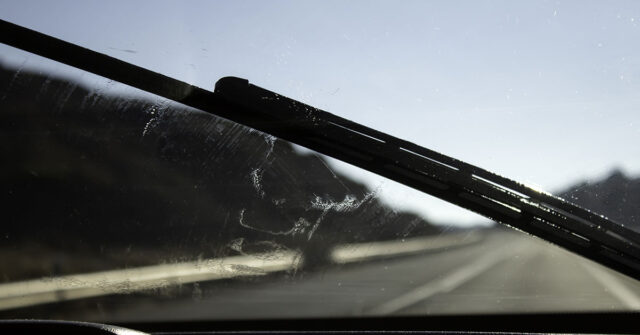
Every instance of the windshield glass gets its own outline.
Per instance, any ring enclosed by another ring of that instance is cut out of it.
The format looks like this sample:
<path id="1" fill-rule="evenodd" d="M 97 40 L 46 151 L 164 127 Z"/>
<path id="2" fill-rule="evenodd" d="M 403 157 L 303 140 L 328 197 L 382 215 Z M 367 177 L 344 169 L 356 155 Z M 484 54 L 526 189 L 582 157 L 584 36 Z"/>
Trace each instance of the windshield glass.
<path id="1" fill-rule="evenodd" d="M 383 178 L 243 126 L 3 45 L 0 97 L 4 157 L 11 157 L 2 172 L 6 221 L 1 256 L 0 314 L 5 317 L 31 317 L 113 321 L 372 315 L 633 310 L 640 309 L 639 283 L 526 235 L 497 226 L 486 219 Z M 640 181 L 638 177 L 640 131 L 636 91 L 640 49 L 632 42 L 637 36 L 633 3 L 613 5 L 470 3 L 464 8 L 443 4 L 313 4 L 250 3 L 189 5 L 162 4 L 146 18 L 125 2 L 117 6 L 95 3 L 50 6 L 46 3 L 3 5 L 2 18 L 210 89 L 218 78 L 228 74 L 247 78 L 269 89 L 548 190 L 640 232 Z"/>

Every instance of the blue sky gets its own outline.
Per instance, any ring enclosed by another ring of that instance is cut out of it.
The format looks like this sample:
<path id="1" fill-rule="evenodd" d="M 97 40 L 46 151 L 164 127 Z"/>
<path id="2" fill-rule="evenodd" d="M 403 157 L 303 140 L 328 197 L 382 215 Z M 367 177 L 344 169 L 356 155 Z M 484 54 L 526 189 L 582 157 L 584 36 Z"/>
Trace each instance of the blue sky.
<path id="1" fill-rule="evenodd" d="M 640 175 L 640 1 L 201 1 L 1 1 L 0 17 L 212 90 L 216 79 L 230 75 L 244 77 L 256 84 L 323 109 L 521 181 L 552 191 L 580 180 L 601 177 L 616 166 L 633 175 Z M 382 190 L 379 195 L 399 206 L 421 211 L 432 217 L 455 222 L 473 222 L 476 217 L 335 162 L 333 166 Z M 6 60 L 21 61 L 3 47 Z"/>

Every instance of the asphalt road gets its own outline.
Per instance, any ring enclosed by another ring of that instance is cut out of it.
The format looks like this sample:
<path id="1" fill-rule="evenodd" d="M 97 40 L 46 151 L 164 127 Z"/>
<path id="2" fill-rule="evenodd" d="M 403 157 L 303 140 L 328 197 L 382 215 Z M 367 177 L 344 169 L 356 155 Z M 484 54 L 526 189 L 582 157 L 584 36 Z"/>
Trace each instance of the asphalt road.
<path id="1" fill-rule="evenodd" d="M 601 266 L 541 241 L 519 233 L 497 230 L 489 232 L 482 240 L 471 244 L 413 255 L 342 265 L 312 273 L 298 273 L 242 282 L 214 282 L 193 284 L 189 295 L 181 298 L 151 299 L 121 304 L 115 311 L 103 311 L 91 319 L 114 321 L 274 318 L 344 316 L 394 314 L 447 314 L 588 311 L 640 310 L 640 282 L 612 272 Z"/>

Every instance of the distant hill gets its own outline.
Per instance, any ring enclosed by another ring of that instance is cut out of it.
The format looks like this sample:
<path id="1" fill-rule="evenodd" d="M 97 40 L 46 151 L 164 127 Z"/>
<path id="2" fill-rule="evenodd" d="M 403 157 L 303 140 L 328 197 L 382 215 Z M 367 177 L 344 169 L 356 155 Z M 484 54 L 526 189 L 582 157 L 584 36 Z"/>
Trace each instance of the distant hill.
<path id="1" fill-rule="evenodd" d="M 595 212 L 603 215 L 636 231 L 640 232 L 640 178 L 632 178 L 627 176 L 619 170 L 614 170 L 605 178 L 599 181 L 587 182 L 583 182 L 569 187 L 565 190 L 558 193 L 558 195 L 572 202 Z"/>
<path id="2" fill-rule="evenodd" d="M 47 74 L 3 67 L 0 62 L 0 171 L 2 215 L 2 236 L 0 251 L 29 256 L 31 261 L 57 264 L 39 272 L 59 273 L 91 270 L 65 266 L 69 259 L 87 258 L 99 269 L 98 261 L 119 254 L 126 255 L 127 264 L 165 261 L 196 257 L 214 257 L 266 249 L 288 248 L 301 250 L 308 255 L 315 254 L 324 247 L 338 243 L 390 239 L 442 232 L 441 228 L 412 213 L 397 212 L 380 201 L 366 186 L 330 169 L 322 156 L 297 152 L 289 143 L 206 113 L 190 110 L 177 104 L 157 103 L 152 96 L 144 99 L 101 94 L 100 87 L 92 89 Z M 0 258 L 0 274 L 14 273 L 6 279 L 16 278 L 16 260 L 4 262 Z"/>

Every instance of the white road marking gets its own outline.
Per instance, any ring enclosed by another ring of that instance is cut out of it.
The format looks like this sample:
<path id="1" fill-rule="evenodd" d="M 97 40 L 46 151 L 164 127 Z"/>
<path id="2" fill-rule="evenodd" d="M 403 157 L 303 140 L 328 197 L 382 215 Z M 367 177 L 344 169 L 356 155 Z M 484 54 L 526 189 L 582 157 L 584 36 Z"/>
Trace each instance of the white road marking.
<path id="1" fill-rule="evenodd" d="M 178 263 L 156 265 L 141 267 L 45 278 L 0 284 L 0 310 L 16 308 L 54 302 L 117 294 L 126 294 L 138 291 L 153 290 L 175 285 L 247 276 L 257 276 L 272 272 L 285 271 L 298 267 L 301 257 L 295 251 L 268 254 L 239 256 Z M 404 242 L 398 241 L 363 243 L 337 247 L 333 254 L 335 263 L 345 263 L 438 249 L 472 243 L 480 240 L 480 233 L 470 233 L 450 234 L 409 239 Z"/>
<path id="2" fill-rule="evenodd" d="M 598 265 L 583 260 L 580 263 L 587 271 L 593 277 L 603 286 L 618 300 L 627 308 L 635 310 L 640 310 L 640 297 L 637 292 L 635 292 L 630 289 L 617 278 Z"/>
<path id="3" fill-rule="evenodd" d="M 453 233 L 431 236 L 408 238 L 402 241 L 395 240 L 353 244 L 349 244 L 336 247 L 332 252 L 331 257 L 333 262 L 340 264 L 393 256 L 410 254 L 472 244 L 481 240 L 483 236 L 482 232 L 472 231 L 473 232 Z"/>
<path id="4" fill-rule="evenodd" d="M 439 293 L 445 293 L 451 291 L 488 270 L 499 263 L 514 255 L 514 253 L 535 253 L 528 250 L 533 248 L 527 243 L 519 242 L 510 244 L 492 252 L 479 257 L 467 264 L 435 280 L 429 282 L 417 288 L 384 303 L 370 310 L 369 314 L 383 315 L 393 313 L 415 304 Z"/>
<path id="5" fill-rule="evenodd" d="M 272 272 L 288 270 L 296 267 L 300 258 L 295 252 L 280 252 L 250 256 L 234 256 L 225 258 L 157 265 L 126 269 L 46 278 L 25 281 L 0 284 L 0 310 L 29 306 L 52 302 L 78 299 L 115 294 L 125 294 L 137 291 L 152 290 L 174 285 L 190 283 L 201 281 L 224 279 L 245 276 L 257 276 Z"/>

